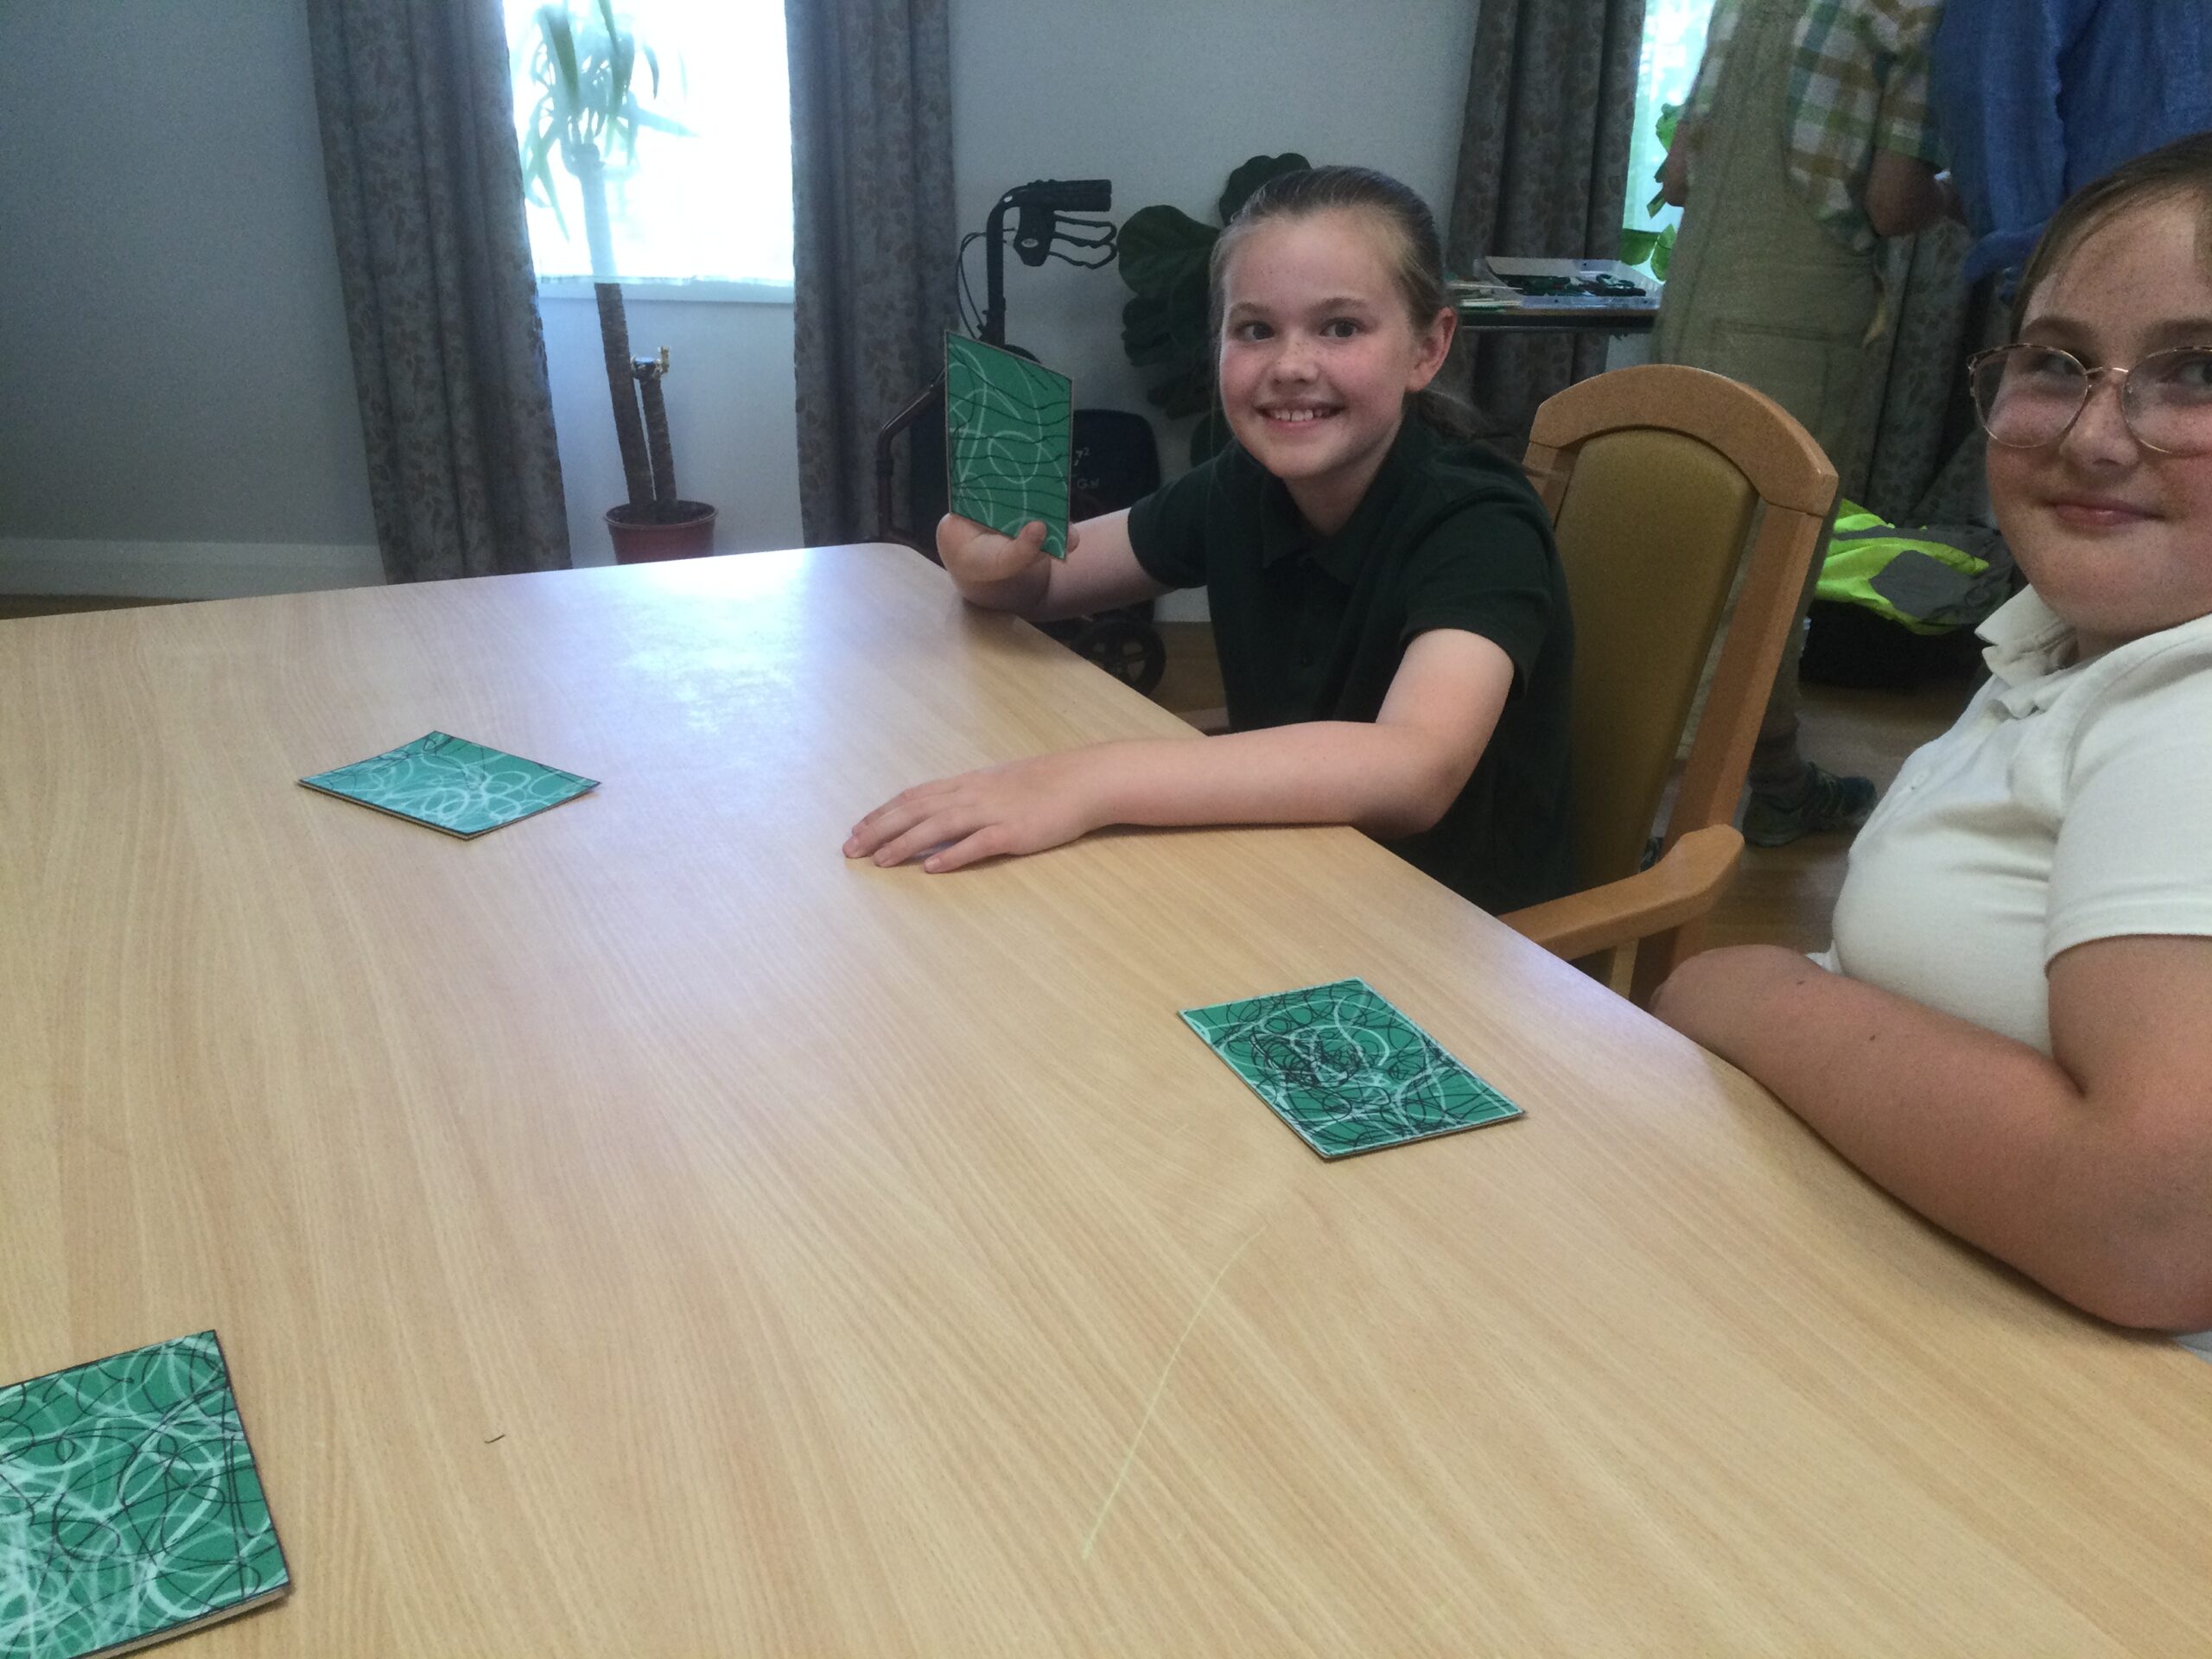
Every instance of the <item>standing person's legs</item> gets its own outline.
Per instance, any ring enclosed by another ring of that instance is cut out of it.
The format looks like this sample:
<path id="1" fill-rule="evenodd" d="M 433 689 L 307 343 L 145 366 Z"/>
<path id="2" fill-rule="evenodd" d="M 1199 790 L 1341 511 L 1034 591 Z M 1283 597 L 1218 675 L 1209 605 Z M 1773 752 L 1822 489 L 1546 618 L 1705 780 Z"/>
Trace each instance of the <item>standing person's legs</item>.
<path id="1" fill-rule="evenodd" d="M 1786 0 L 1746 0 L 1709 116 L 1700 130 L 1683 221 L 1654 338 L 1653 358 L 1709 369 L 1751 385 L 1781 404 L 1832 457 L 1842 451 L 1879 296 L 1872 257 L 1849 249 L 1817 220 L 1785 174 L 1792 31 L 1799 9 Z M 1818 576 L 1815 561 L 1770 699 L 1751 770 L 1752 802 L 1744 819 L 1746 839 L 1771 846 L 1814 830 L 1855 829 L 1871 810 L 1875 791 L 1868 779 L 1834 778 L 1798 753 L 1798 670 L 1805 618 Z"/>
<path id="2" fill-rule="evenodd" d="M 1821 572 L 1817 555 L 1810 565 L 1753 751 L 1747 776 L 1751 792 L 1741 824 L 1747 842 L 1761 846 L 1783 846 L 1808 833 L 1854 830 L 1871 814 L 1878 791 L 1869 778 L 1834 774 L 1803 756 L 1799 744 L 1801 691 L 1800 668 L 1809 611 Z M 1815 546 L 1825 550 L 1836 514 L 1834 508 Z"/>

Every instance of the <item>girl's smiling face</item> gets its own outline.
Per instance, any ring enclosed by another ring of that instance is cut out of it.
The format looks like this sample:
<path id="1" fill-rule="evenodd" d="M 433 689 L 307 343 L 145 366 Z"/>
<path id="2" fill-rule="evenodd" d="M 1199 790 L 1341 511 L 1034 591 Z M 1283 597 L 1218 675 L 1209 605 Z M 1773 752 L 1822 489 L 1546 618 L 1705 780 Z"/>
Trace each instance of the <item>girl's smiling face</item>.
<path id="1" fill-rule="evenodd" d="M 1380 214 L 1356 208 L 1333 208 L 1306 214 L 1265 219 L 1242 233 L 1223 270 L 1223 325 L 1219 349 L 1219 386 L 1229 427 L 1247 451 L 1285 484 L 1308 524 L 1325 535 L 1343 528 L 1375 477 L 1403 421 L 1407 397 L 1433 380 L 1450 347 L 1454 319 L 1447 309 L 1417 331 L 1388 258 L 1394 228 Z"/>
<path id="2" fill-rule="evenodd" d="M 2079 633 L 2084 656 L 2212 613 L 2212 454 L 2171 455 L 2142 447 L 2123 423 L 2118 378 L 2102 374 L 2071 427 L 2056 442 L 2029 449 L 1988 445 L 1987 472 L 1993 507 L 2015 556 L 2035 590 Z M 2198 246 L 2205 206 L 2193 192 L 2128 207 L 2086 234 L 2032 294 L 2020 338 L 2067 350 L 2089 368 L 2128 367 L 2152 353 L 2182 346 L 2212 346 L 2212 285 Z"/>

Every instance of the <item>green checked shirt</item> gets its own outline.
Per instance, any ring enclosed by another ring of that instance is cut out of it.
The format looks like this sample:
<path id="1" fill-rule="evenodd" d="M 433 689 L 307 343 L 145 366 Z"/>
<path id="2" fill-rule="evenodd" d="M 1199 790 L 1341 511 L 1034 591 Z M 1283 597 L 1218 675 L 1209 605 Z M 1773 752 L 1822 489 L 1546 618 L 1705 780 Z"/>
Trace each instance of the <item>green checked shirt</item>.
<path id="1" fill-rule="evenodd" d="M 1795 31 L 1786 142 L 1787 176 L 1823 226 L 1853 250 L 1870 251 L 1877 239 L 1861 206 L 1875 149 L 1883 148 L 1935 164 L 1940 156 L 1936 127 L 1929 107 L 1927 48 L 1942 10 L 1941 0 L 1803 0 Z M 1683 118 L 1692 124 L 1709 115 L 1745 0 L 1715 0 L 1703 58 Z"/>

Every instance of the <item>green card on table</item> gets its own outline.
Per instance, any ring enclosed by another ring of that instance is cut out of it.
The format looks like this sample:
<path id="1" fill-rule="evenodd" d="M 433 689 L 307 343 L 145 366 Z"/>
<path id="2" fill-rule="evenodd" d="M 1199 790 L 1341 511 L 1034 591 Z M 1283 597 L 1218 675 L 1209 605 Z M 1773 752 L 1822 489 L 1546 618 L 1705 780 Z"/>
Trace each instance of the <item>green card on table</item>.
<path id="1" fill-rule="evenodd" d="M 1519 1109 L 1455 1058 L 1361 979 L 1351 979 L 1182 1012 L 1182 1019 L 1319 1155 L 1329 1160 L 1520 1117 Z"/>
<path id="2" fill-rule="evenodd" d="M 1072 391 L 1069 378 L 1016 353 L 950 333 L 946 335 L 946 450 L 950 511 L 1011 537 L 1035 520 L 1046 524 L 1045 550 L 1054 557 L 1065 557 L 1071 510 L 1072 445 Z"/>
<path id="3" fill-rule="evenodd" d="M 118 1653 L 238 1614 L 287 1592 L 290 1581 L 215 1333 L 210 1330 L 0 1388 L 0 1659 L 72 1659 Z"/>
<path id="4" fill-rule="evenodd" d="M 302 785 L 467 839 L 568 801 L 598 785 L 595 781 L 436 731 L 372 759 L 299 779 Z"/>

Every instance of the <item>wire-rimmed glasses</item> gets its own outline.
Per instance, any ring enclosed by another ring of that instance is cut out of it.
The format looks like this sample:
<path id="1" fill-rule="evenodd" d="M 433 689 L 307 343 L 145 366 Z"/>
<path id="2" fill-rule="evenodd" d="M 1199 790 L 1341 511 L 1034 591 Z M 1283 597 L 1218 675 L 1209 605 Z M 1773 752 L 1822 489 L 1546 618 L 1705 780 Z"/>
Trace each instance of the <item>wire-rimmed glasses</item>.
<path id="1" fill-rule="evenodd" d="M 2018 342 L 1979 353 L 1968 361 L 1968 378 L 1977 413 L 1992 442 L 2009 448 L 2031 448 L 2055 443 L 2067 433 L 2083 410 L 2098 376 L 2118 377 L 2122 419 L 2139 444 L 2163 454 L 2193 455 L 2212 452 L 2212 347 L 2187 346 L 2152 353 L 2130 367 L 2089 368 L 2063 348 L 2028 342 Z"/>

